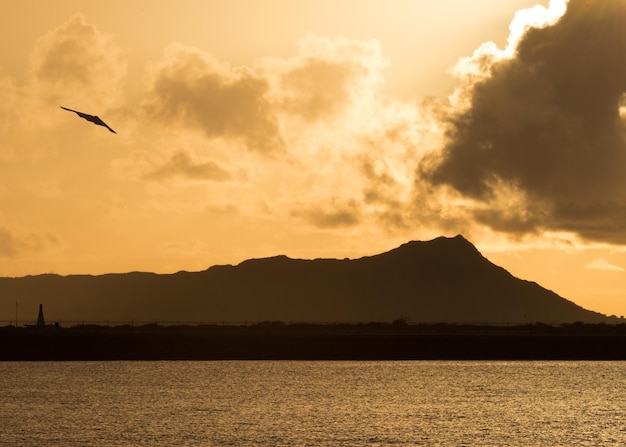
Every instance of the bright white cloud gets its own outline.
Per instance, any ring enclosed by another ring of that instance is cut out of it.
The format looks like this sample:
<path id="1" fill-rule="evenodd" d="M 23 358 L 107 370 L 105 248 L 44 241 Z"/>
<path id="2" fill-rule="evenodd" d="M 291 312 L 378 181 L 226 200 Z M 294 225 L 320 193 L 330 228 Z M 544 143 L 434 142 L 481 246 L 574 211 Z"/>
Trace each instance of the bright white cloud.
<path id="1" fill-rule="evenodd" d="M 613 264 L 609 263 L 606 259 L 602 258 L 598 258 L 593 260 L 585 266 L 586 269 L 591 270 L 600 270 L 607 271 L 622 272 L 625 270 L 623 267 Z"/>

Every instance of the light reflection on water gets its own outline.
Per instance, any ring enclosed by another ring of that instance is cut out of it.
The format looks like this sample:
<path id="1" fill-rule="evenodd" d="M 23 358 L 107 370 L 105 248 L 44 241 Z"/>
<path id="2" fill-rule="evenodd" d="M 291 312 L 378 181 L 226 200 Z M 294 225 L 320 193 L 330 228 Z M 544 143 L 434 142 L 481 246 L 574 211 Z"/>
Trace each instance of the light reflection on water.
<path id="1" fill-rule="evenodd" d="M 590 446 L 626 444 L 626 362 L 352 362 L 222 361 L 218 362 L 82 362 L 0 363 L 0 446 L 18 446 L 369 446 L 374 445 L 439 446 Z"/>

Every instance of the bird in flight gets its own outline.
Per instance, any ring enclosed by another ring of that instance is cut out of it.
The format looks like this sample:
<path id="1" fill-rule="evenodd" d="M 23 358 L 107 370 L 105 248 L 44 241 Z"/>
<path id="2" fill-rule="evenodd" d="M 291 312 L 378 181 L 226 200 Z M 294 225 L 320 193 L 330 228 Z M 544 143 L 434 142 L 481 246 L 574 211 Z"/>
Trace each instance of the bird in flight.
<path id="1" fill-rule="evenodd" d="M 76 113 L 79 117 L 83 118 L 97 125 L 103 126 L 105 127 L 111 132 L 116 134 L 116 132 L 97 116 L 84 113 L 71 109 L 61 106 L 59 106 L 63 109 L 72 112 Z"/>

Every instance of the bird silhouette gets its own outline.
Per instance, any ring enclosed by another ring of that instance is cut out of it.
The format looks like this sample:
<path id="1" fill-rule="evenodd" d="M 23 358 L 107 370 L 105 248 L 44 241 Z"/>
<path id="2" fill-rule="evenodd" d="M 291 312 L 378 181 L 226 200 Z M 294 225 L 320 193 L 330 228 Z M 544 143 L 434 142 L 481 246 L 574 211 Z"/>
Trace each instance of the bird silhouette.
<path id="1" fill-rule="evenodd" d="M 111 132 L 116 134 L 116 132 L 110 127 L 101 119 L 97 116 L 84 113 L 71 109 L 61 106 L 59 106 L 63 109 L 72 112 L 76 113 L 79 117 L 83 118 L 97 125 L 103 126 L 105 127 Z"/>

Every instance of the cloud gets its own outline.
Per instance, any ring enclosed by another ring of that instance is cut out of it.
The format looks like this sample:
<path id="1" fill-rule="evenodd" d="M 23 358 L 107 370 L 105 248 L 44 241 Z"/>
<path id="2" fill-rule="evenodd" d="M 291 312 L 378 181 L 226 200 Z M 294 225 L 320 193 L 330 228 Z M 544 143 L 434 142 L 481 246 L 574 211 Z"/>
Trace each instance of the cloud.
<path id="1" fill-rule="evenodd" d="M 340 112 L 343 106 L 350 101 L 350 82 L 354 76 L 362 67 L 348 63 L 344 64 L 339 64 L 319 59 L 311 59 L 304 60 L 304 65 L 293 69 L 283 75 L 282 80 L 282 86 L 286 97 L 283 101 L 283 107 L 290 112 L 301 116 L 310 121 L 321 119 Z"/>
<path id="2" fill-rule="evenodd" d="M 114 160 L 110 163 L 113 170 L 120 178 L 124 177 L 160 182 L 164 182 L 177 179 L 197 181 L 205 181 L 222 182 L 230 180 L 232 176 L 230 172 L 213 160 L 198 160 L 199 156 L 195 155 L 192 150 L 180 150 L 174 152 L 162 153 L 155 151 L 146 151 L 140 150 L 134 151 L 124 158 Z"/>
<path id="3" fill-rule="evenodd" d="M 293 215 L 302 219 L 316 227 L 326 229 L 352 227 L 360 223 L 361 218 L 358 204 L 354 201 L 350 201 L 346 203 L 336 203 L 336 200 L 331 200 L 325 205 L 308 206 L 298 210 L 293 211 Z"/>
<path id="4" fill-rule="evenodd" d="M 199 49 L 173 43 L 165 50 L 163 59 L 153 66 L 143 110 L 148 117 L 169 128 L 190 128 L 202 131 L 208 138 L 242 142 L 249 151 L 269 155 L 292 149 L 289 145 L 292 139 L 298 138 L 303 123 L 294 123 L 294 119 L 304 120 L 305 126 L 316 122 L 329 123 L 342 118 L 351 110 L 361 111 L 367 101 L 372 102 L 376 91 L 383 81 L 382 71 L 388 64 L 377 41 L 361 41 L 342 38 L 329 38 L 310 34 L 300 41 L 298 53 L 290 58 L 262 58 L 249 65 L 232 67 Z"/>
<path id="5" fill-rule="evenodd" d="M 599 270 L 610 271 L 623 272 L 624 268 L 610 263 L 603 258 L 599 258 L 593 260 L 585 266 L 586 269 L 593 270 Z"/>
<path id="6" fill-rule="evenodd" d="M 122 58 L 121 52 L 111 37 L 101 32 L 94 25 L 87 23 L 83 14 L 75 14 L 60 26 L 38 39 L 30 61 L 30 89 L 36 90 L 37 95 L 55 103 L 62 101 L 69 106 L 74 107 L 100 110 L 113 105 L 121 98 L 121 81 L 126 72 L 126 63 Z"/>
<path id="7" fill-rule="evenodd" d="M 267 99 L 269 87 L 267 80 L 247 67 L 239 67 L 233 68 L 221 63 L 208 54 L 196 49 L 172 43 L 166 50 L 164 59 L 155 69 L 149 95 L 144 104 L 144 109 L 149 116 L 168 126 L 192 126 L 202 131 L 210 138 L 241 138 L 248 149 L 265 153 L 277 152 L 283 148 L 275 116 Z"/>
<path id="8" fill-rule="evenodd" d="M 87 22 L 81 13 L 72 16 L 64 23 L 35 40 L 23 75 L 14 78 L 0 74 L 0 130 L 2 134 L 2 143 L 0 147 L 0 159 L 15 161 L 49 159 L 58 156 L 58 145 L 67 129 L 59 127 L 60 122 L 73 124 L 78 123 L 58 107 L 63 105 L 87 112 L 102 114 L 108 108 L 121 108 L 124 93 L 123 82 L 126 71 L 126 63 L 120 50 L 112 37 L 102 32 L 95 26 Z"/>
<path id="9" fill-rule="evenodd" d="M 384 58 L 380 43 L 374 40 L 362 41 L 339 38 L 335 39 L 309 34 L 299 42 L 299 51 L 297 56 L 281 61 L 266 62 L 265 70 L 273 70 L 278 77 L 278 83 L 274 92 L 274 99 L 285 112 L 301 117 L 308 121 L 331 120 L 354 104 L 361 104 L 375 93 L 384 80 L 382 72 L 388 65 L 388 61 Z"/>
<path id="10" fill-rule="evenodd" d="M 19 99 L 19 91 L 10 78 L 6 77 L 0 76 L 0 98 L 3 98 L 0 102 L 0 128 L 5 132 L 9 132 L 19 121 L 19 116 L 15 113 L 18 109 Z"/>
<path id="11" fill-rule="evenodd" d="M 548 11 L 540 7 L 518 14 L 512 26 L 508 49 L 500 51 L 492 44 L 483 45 L 471 58 L 461 59 L 455 73 L 462 76 L 463 84 L 452 98 L 454 109 L 443 117 L 448 126 L 443 150 L 428 155 L 420 164 L 419 174 L 434 186 L 448 186 L 475 202 L 474 218 L 498 231 L 522 234 L 546 230 L 572 232 L 586 239 L 626 244 L 626 143 L 626 123 L 623 117 L 626 83 L 626 2 L 610 0 L 571 0 L 560 18 L 565 2 L 553 1 Z M 514 193 L 515 200 L 507 204 L 507 195 L 500 193 L 504 188 Z"/>
<path id="12" fill-rule="evenodd" d="M 9 231 L 4 228 L 0 228 L 0 257 L 13 257 L 17 254 L 18 250 L 17 243 L 13 235 Z"/>
<path id="13" fill-rule="evenodd" d="M 58 243 L 57 238 L 51 235 L 33 234 L 17 236 L 6 228 L 0 226 L 0 258 L 15 258 L 24 252 L 38 252 L 44 250 L 49 246 Z"/>
<path id="14" fill-rule="evenodd" d="M 195 162 L 186 152 L 177 152 L 168 160 L 163 164 L 155 166 L 152 170 L 144 175 L 144 178 L 151 180 L 162 181 L 176 177 L 180 177 L 192 180 L 200 180 L 223 181 L 227 180 L 231 178 L 230 174 L 216 163 L 212 161 L 200 162 Z"/>
<path id="15" fill-rule="evenodd" d="M 174 44 L 167 49 L 163 59 L 154 66 L 143 106 L 145 117 L 155 120 L 157 126 L 169 128 L 162 138 L 191 139 L 196 150 L 211 153 L 197 160 L 218 159 L 220 164 L 198 162 L 188 150 L 172 156 L 167 143 L 162 143 L 149 152 L 136 153 L 117 165 L 135 177 L 153 180 L 163 180 L 175 177 L 226 180 L 229 174 L 236 176 L 237 191 L 245 191 L 247 206 L 266 202 L 272 216 L 301 219 L 318 228 L 342 228 L 376 224 L 370 222 L 396 220 L 407 228 L 413 223 L 403 221 L 404 211 L 393 207 L 406 207 L 410 201 L 416 161 L 422 155 L 425 134 L 433 118 L 411 104 L 385 103 L 380 92 L 384 82 L 383 71 L 388 65 L 379 42 L 308 35 L 300 41 L 298 53 L 288 58 L 263 58 L 248 66 L 232 67 L 201 50 Z M 209 143 L 197 140 L 198 135 L 210 139 Z M 242 141 L 248 153 L 238 150 Z"/>

